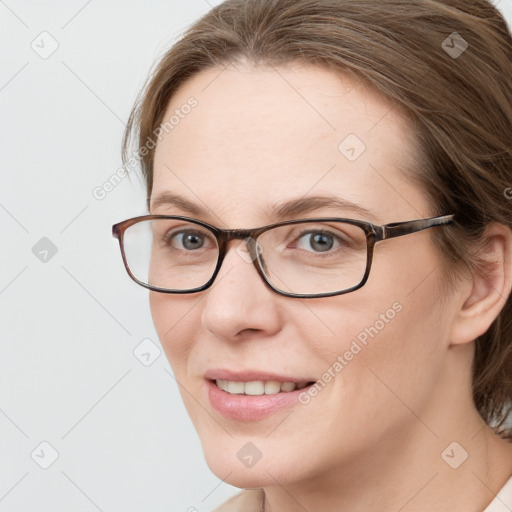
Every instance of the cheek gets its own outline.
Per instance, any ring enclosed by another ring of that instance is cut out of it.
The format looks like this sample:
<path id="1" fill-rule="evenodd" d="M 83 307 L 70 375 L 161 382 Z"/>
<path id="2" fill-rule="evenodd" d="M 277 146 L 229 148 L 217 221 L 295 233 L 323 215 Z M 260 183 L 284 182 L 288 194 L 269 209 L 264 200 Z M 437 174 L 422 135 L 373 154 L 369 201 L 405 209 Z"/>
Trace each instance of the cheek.
<path id="1" fill-rule="evenodd" d="M 376 354 L 386 361 L 400 356 L 400 360 L 422 360 L 426 356 L 441 352 L 448 329 L 449 313 L 440 301 L 441 265 L 440 256 L 430 240 L 428 232 L 424 231 L 410 236 L 395 239 L 376 247 L 372 272 L 366 290 L 371 317 L 367 316 L 366 321 L 378 329 L 375 339 L 383 341 L 376 346 Z M 384 355 L 390 350 L 389 356 Z"/>
<path id="2" fill-rule="evenodd" d="M 360 290 L 322 302 L 311 302 L 307 305 L 313 312 L 308 323 L 304 315 L 295 317 L 302 322 L 299 329 L 309 341 L 312 351 L 321 363 L 322 380 L 330 382 L 332 412 L 339 408 L 342 403 L 364 415 L 370 404 L 375 404 L 375 410 L 385 411 L 389 407 L 398 411 L 404 408 L 396 394 L 405 402 L 419 406 L 426 401 L 435 388 L 437 379 L 441 371 L 448 341 L 450 318 L 449 310 L 440 302 L 439 289 L 441 270 L 434 253 L 425 253 L 411 263 L 411 251 L 394 251 L 393 260 L 383 251 L 375 261 L 368 283 Z"/>
<path id="3" fill-rule="evenodd" d="M 442 351 L 436 334 L 441 325 L 438 321 L 439 311 L 426 289 L 415 297 L 375 290 L 369 289 L 370 293 L 337 300 L 337 304 L 310 306 L 315 314 L 310 316 L 310 323 L 303 320 L 299 328 L 309 343 L 309 361 L 315 365 L 321 383 L 316 394 L 304 399 L 303 425 L 313 416 L 319 432 L 314 449 L 323 449 L 333 464 L 341 453 L 359 449 L 365 444 L 377 443 L 389 434 L 404 431 L 414 426 L 416 419 L 410 409 L 421 415 L 435 387 L 442 364 Z M 321 318 L 334 332 L 320 337 L 322 325 L 315 317 Z M 291 427 L 287 434 L 293 437 L 294 431 Z M 323 437 L 330 440 L 325 443 L 319 440 Z M 283 424 L 282 429 L 284 434 L 287 428 Z M 364 441 L 361 435 L 364 430 Z"/>
<path id="4" fill-rule="evenodd" d="M 155 292 L 150 292 L 149 296 L 151 313 L 154 325 L 165 353 L 174 372 L 178 374 L 182 375 L 185 369 L 185 365 L 189 355 L 198 323 L 193 321 L 195 306 L 200 297 L 191 296 L 187 297 L 177 296 Z"/>

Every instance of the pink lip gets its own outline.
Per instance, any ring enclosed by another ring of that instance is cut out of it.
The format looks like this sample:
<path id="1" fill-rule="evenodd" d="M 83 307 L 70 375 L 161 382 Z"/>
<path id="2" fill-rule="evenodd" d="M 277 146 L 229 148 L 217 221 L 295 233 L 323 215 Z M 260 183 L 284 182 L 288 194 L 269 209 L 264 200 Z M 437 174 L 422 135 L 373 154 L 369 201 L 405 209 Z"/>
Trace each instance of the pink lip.
<path id="1" fill-rule="evenodd" d="M 305 391 L 310 387 L 307 387 L 288 392 L 282 392 L 272 395 L 265 395 L 255 396 L 239 394 L 231 394 L 222 390 L 216 385 L 214 381 L 206 381 L 208 395 L 210 402 L 215 409 L 226 417 L 236 420 L 249 422 L 258 420 L 264 418 L 285 407 L 297 403 L 300 393 Z"/>
<path id="2" fill-rule="evenodd" d="M 247 371 L 242 373 L 225 370 L 210 370 L 205 374 L 208 397 L 213 407 L 224 416 L 231 419 L 248 422 L 262 419 L 283 408 L 297 403 L 300 394 L 307 390 L 309 386 L 289 392 L 282 392 L 271 395 L 255 395 L 231 394 L 219 388 L 214 381 L 218 379 L 239 382 L 260 381 L 268 381 L 273 380 L 283 382 L 315 382 L 315 379 L 299 379 L 263 372 Z"/>
<path id="3" fill-rule="evenodd" d="M 306 382 L 313 382 L 317 380 L 316 378 L 310 378 L 306 377 L 302 378 L 281 375 L 274 373 L 264 372 L 256 370 L 248 370 L 241 372 L 232 371 L 227 369 L 211 369 L 204 374 L 204 378 L 208 380 L 226 380 L 236 382 L 265 381 L 293 382 L 297 383 Z"/>

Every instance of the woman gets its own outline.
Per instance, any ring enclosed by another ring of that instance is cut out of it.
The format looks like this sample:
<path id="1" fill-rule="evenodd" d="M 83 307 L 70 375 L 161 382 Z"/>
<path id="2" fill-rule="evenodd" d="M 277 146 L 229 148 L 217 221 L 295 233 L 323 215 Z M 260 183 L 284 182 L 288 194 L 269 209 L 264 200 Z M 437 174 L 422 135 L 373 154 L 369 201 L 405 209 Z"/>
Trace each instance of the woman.
<path id="1" fill-rule="evenodd" d="M 125 161 L 140 158 L 147 185 L 149 215 L 114 225 L 130 277 L 149 289 L 153 320 L 212 471 L 227 483 L 245 489 L 217 511 L 491 511 L 512 510 L 512 449 L 506 424 L 512 395 L 512 212 L 512 38 L 500 13 L 486 0 L 382 0 L 227 0 L 196 22 L 157 64 L 132 113 L 124 141 Z M 135 156 L 128 153 L 136 137 Z"/>

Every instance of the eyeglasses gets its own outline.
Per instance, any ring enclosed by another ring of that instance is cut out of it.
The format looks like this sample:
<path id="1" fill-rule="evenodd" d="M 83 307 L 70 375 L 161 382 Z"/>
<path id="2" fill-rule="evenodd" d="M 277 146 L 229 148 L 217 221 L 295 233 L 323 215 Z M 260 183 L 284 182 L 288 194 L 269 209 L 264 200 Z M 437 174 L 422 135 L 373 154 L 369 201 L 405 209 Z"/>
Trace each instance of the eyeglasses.
<path id="1" fill-rule="evenodd" d="M 370 271 L 375 243 L 384 240 L 417 232 L 429 228 L 452 223 L 454 215 L 446 215 L 424 219 L 392 223 L 381 226 L 359 220 L 340 218 L 326 218 L 291 220 L 252 229 L 221 229 L 198 220 L 181 216 L 147 215 L 126 220 L 112 226 L 112 236 L 118 239 L 125 267 L 130 277 L 140 285 L 154 291 L 179 294 L 201 292 L 213 284 L 229 248 L 229 241 L 239 239 L 245 241 L 235 249 L 242 258 L 253 264 L 266 285 L 279 294 L 289 297 L 312 298 L 339 295 L 359 289 L 366 283 Z"/>

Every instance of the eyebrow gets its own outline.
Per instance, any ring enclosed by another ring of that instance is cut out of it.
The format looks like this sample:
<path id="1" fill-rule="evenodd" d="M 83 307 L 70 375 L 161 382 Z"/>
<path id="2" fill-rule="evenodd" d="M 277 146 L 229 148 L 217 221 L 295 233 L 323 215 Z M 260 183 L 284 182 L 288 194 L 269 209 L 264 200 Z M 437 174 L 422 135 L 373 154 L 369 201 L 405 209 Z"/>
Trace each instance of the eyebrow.
<path id="1" fill-rule="evenodd" d="M 281 204 L 273 205 L 269 208 L 268 213 L 270 218 L 277 221 L 310 213 L 316 210 L 323 208 L 335 209 L 350 212 L 364 217 L 375 222 L 379 221 L 372 211 L 362 206 L 332 195 L 321 196 L 309 196 L 291 200 Z M 153 210 L 165 206 L 174 206 L 185 212 L 194 216 L 204 216 L 210 213 L 209 209 L 192 202 L 182 196 L 168 192 L 165 192 L 154 197 L 150 203 Z"/>

